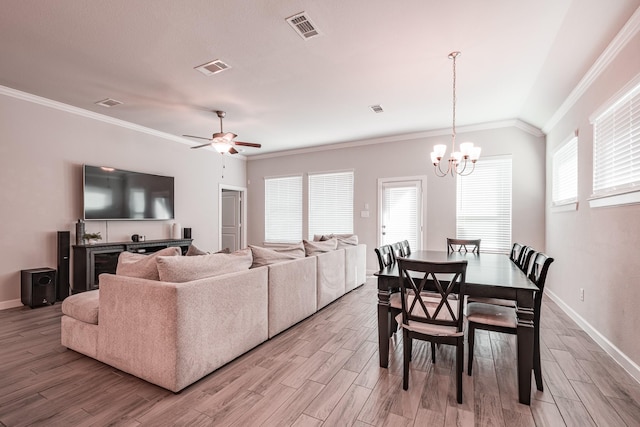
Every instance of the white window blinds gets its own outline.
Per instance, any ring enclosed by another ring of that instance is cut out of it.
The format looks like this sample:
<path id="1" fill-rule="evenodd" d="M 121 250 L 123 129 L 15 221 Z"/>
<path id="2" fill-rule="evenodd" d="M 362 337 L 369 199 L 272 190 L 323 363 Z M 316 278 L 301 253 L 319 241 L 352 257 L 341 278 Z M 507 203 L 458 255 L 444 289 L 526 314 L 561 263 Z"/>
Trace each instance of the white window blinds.
<path id="1" fill-rule="evenodd" d="M 294 243 L 302 240 L 302 175 L 296 176 L 269 178 L 265 178 L 265 241 L 275 243 L 280 242 L 287 243 L 292 242 Z"/>
<path id="2" fill-rule="evenodd" d="M 552 201 L 555 206 L 576 202 L 578 193 L 578 160 L 577 156 L 578 150 L 578 137 L 573 137 L 554 153 L 552 159 Z"/>
<path id="3" fill-rule="evenodd" d="M 314 174 L 309 174 L 309 182 L 308 205 L 309 209 L 308 218 L 308 231 L 309 239 L 313 239 L 314 234 L 332 234 L 353 233 L 353 196 L 354 172 L 345 172 Z"/>
<path id="4" fill-rule="evenodd" d="M 487 158 L 477 161 L 474 172 L 467 176 L 457 176 L 457 238 L 466 239 L 481 239 L 481 252 L 497 252 L 508 253 L 511 248 L 512 177 L 512 161 L 510 157 Z"/>
<path id="5" fill-rule="evenodd" d="M 609 108 L 593 120 L 594 128 L 594 158 L 593 195 L 598 196 L 630 190 L 640 184 L 640 83 L 623 96 Z"/>

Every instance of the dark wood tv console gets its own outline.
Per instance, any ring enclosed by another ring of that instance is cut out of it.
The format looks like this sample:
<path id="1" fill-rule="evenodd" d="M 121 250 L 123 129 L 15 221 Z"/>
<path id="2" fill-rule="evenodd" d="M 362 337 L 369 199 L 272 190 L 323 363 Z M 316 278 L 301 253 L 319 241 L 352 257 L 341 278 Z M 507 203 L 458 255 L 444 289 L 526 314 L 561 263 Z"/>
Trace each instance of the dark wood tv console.
<path id="1" fill-rule="evenodd" d="M 119 254 L 125 251 L 136 253 L 151 253 L 169 247 L 180 247 L 184 256 L 193 239 L 169 239 L 165 240 L 151 240 L 139 242 L 128 242 L 100 243 L 84 245 L 73 245 L 73 280 L 72 293 L 77 293 L 99 288 L 99 274 L 104 273 L 115 273 Z"/>

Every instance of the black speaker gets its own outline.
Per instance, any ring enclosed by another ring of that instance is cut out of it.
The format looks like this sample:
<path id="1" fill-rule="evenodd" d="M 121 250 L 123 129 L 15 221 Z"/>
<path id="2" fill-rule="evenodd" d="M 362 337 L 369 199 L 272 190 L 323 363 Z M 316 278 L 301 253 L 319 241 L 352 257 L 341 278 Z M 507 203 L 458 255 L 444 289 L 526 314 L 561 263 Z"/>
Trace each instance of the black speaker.
<path id="1" fill-rule="evenodd" d="M 57 231 L 57 258 L 56 301 L 62 301 L 69 296 L 70 282 L 69 274 L 70 270 L 70 241 L 71 235 L 70 231 Z"/>
<path id="2" fill-rule="evenodd" d="M 184 229 L 183 227 L 183 238 L 186 239 L 191 239 L 192 237 L 192 229 L 190 228 L 185 227 Z"/>
<path id="3" fill-rule="evenodd" d="M 21 299 L 23 304 L 32 308 L 45 305 L 54 304 L 56 299 L 56 270 L 49 268 L 35 268 L 37 269 L 21 270 Z"/>

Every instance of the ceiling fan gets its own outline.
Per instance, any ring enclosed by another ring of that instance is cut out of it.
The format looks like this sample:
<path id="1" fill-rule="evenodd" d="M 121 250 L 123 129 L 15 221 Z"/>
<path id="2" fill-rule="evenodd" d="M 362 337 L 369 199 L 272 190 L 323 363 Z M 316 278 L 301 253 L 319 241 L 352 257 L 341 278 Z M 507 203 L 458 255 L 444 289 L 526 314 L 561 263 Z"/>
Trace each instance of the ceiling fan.
<path id="1" fill-rule="evenodd" d="M 192 149 L 203 148 L 201 147 L 211 146 L 217 151 L 222 154 L 227 153 L 236 154 L 240 151 L 234 147 L 246 146 L 248 147 L 261 148 L 261 144 L 236 141 L 233 140 L 238 136 L 233 133 L 223 131 L 222 119 L 226 116 L 226 112 L 217 110 L 216 113 L 220 120 L 220 132 L 213 133 L 211 138 L 202 137 L 190 135 L 183 135 L 183 136 L 192 138 L 208 140 L 208 143 L 191 147 Z"/>

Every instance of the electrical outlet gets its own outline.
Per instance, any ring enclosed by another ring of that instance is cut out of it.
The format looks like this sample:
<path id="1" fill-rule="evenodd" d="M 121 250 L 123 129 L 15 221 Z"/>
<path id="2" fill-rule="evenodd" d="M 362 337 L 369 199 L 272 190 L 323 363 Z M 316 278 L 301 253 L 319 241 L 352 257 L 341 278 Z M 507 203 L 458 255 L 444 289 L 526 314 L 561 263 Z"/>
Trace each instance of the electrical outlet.
<path id="1" fill-rule="evenodd" d="M 584 301 L 584 288 L 580 288 L 580 301 Z"/>

